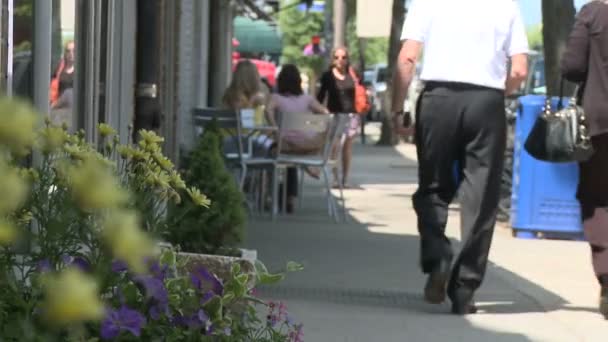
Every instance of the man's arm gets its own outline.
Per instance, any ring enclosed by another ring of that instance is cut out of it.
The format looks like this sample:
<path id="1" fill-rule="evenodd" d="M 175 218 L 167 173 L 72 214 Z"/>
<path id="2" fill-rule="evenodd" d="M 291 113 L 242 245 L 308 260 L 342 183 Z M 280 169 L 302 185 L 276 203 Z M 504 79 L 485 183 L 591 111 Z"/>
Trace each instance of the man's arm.
<path id="1" fill-rule="evenodd" d="M 422 49 L 423 43 L 412 40 L 406 40 L 402 45 L 395 68 L 393 75 L 392 94 L 392 104 L 391 109 L 393 113 L 403 111 L 403 107 L 407 94 L 408 89 L 413 79 L 415 73 L 418 57 Z"/>
<path id="2" fill-rule="evenodd" d="M 506 85 L 506 95 L 510 95 L 516 92 L 517 90 L 526 79 L 528 74 L 528 61 L 527 54 L 516 54 L 511 57 L 511 69 L 510 73 L 507 78 Z"/>
<path id="3" fill-rule="evenodd" d="M 522 82 L 526 80 L 528 72 L 528 58 L 529 46 L 527 36 L 520 9 L 516 2 L 512 2 L 512 19 L 509 38 L 506 45 L 506 52 L 511 61 L 511 71 L 507 77 L 505 93 L 509 95 L 513 94 L 521 86 Z"/>

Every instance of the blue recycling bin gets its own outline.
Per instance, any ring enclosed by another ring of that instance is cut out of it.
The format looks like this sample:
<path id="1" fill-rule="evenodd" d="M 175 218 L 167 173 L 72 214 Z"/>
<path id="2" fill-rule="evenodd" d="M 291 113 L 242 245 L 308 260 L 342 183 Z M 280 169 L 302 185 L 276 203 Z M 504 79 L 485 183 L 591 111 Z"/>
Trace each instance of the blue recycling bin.
<path id="1" fill-rule="evenodd" d="M 512 200 L 511 209 L 511 224 L 516 236 L 522 238 L 535 238 L 540 232 L 548 237 L 580 239 L 583 234 L 579 204 L 575 197 L 578 180 L 578 165 L 574 163 L 565 163 L 561 164 L 544 162 L 535 159 L 526 152 L 524 145 L 527 137 L 533 127 L 536 120 L 542 112 L 546 100 L 545 96 L 530 95 L 519 98 L 520 104 L 516 121 L 513 162 Z M 556 108 L 558 100 L 554 97 L 552 105 Z"/>

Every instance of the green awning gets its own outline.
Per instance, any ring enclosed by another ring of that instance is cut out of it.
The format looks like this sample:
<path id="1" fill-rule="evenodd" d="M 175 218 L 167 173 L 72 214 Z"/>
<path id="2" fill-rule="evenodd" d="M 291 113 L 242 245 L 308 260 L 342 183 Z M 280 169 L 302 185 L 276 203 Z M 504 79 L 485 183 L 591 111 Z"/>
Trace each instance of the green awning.
<path id="1" fill-rule="evenodd" d="M 235 37 L 239 44 L 236 48 L 237 52 L 261 53 L 276 54 L 280 54 L 282 51 L 282 43 L 280 35 L 275 27 L 270 25 L 267 21 L 259 20 L 253 20 L 246 17 L 236 17 L 234 20 L 234 25 Z"/>

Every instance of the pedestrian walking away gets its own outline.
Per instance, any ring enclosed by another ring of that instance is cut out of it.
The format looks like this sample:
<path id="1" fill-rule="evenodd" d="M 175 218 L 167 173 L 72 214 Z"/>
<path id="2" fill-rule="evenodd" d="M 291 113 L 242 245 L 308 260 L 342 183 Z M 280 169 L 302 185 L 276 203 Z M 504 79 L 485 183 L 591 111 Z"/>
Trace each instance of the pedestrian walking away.
<path id="1" fill-rule="evenodd" d="M 590 159 L 579 164 L 579 180 L 577 196 L 581 206 L 583 225 L 586 237 L 591 246 L 593 267 L 601 287 L 599 308 L 604 317 L 608 320 L 608 179 L 606 175 L 608 171 L 608 11 L 608 0 L 597 0 L 586 4 L 578 14 L 561 62 L 562 73 L 565 78 L 580 85 L 582 90 L 579 96 L 584 108 L 595 153 Z"/>
<path id="2" fill-rule="evenodd" d="M 440 0 L 413 0 L 402 33 L 402 45 L 395 68 L 392 106 L 394 125 L 397 134 L 404 134 L 411 118 L 405 118 L 403 105 L 419 56 L 424 48 L 424 56 L 420 78 L 425 84 L 418 103 L 415 124 L 415 141 L 417 149 L 419 181 L 418 188 L 413 197 L 413 205 L 418 217 L 418 229 L 420 236 L 420 260 L 422 271 L 429 276 L 424 291 L 426 301 L 437 304 L 443 302 L 447 294 L 452 304 L 452 314 L 467 314 L 476 312 L 473 298 L 484 277 L 498 209 L 506 136 L 505 95 L 514 92 L 526 78 L 528 45 L 525 30 L 517 3 L 511 0 L 468 0 L 462 1 Z M 455 258 L 449 239 L 445 235 L 449 205 L 458 192 L 460 201 L 463 245 L 459 255 Z M 459 177 L 454 177 L 454 167 L 458 168 Z M 507 66 L 510 60 L 511 66 L 509 74 Z"/>

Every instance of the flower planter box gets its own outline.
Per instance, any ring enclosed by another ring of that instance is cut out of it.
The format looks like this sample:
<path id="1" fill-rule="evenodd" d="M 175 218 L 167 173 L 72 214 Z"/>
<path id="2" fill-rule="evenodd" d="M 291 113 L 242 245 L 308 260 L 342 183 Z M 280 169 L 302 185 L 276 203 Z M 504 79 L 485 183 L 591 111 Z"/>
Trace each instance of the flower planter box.
<path id="1" fill-rule="evenodd" d="M 250 290 L 254 288 L 256 284 L 255 259 L 240 257 L 242 258 L 215 255 L 188 253 L 181 252 L 176 254 L 178 263 L 181 268 L 177 271 L 190 272 L 196 270 L 196 268 L 202 266 L 210 272 L 216 275 L 220 280 L 224 281 L 229 278 L 232 266 L 236 263 L 240 266 L 241 273 L 249 275 L 248 286 Z"/>

